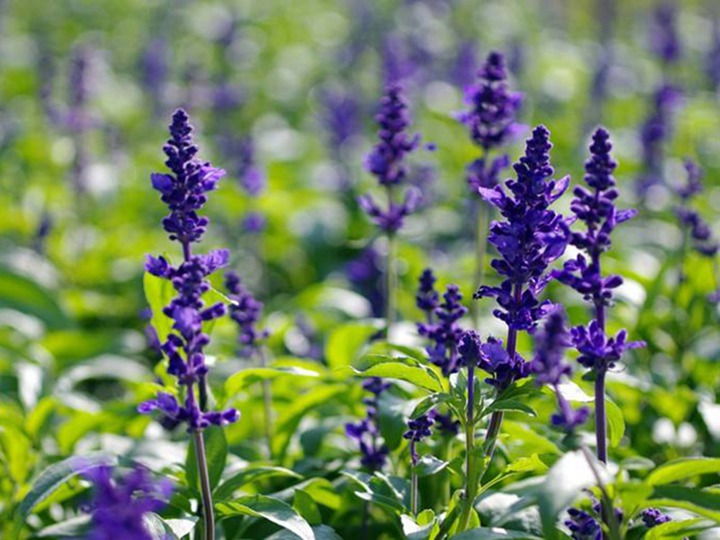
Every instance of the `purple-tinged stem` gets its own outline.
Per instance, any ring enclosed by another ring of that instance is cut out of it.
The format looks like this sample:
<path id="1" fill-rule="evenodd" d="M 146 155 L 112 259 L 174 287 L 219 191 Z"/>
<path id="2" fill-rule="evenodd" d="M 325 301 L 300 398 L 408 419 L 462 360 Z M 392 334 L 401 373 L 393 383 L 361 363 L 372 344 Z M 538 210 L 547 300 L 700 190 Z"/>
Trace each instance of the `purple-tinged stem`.
<path id="1" fill-rule="evenodd" d="M 474 404 L 474 365 L 470 362 L 467 367 L 468 371 L 468 380 L 466 420 L 465 428 L 466 448 L 466 477 L 465 496 L 461 513 L 459 519 L 459 525 L 457 531 L 462 532 L 467 528 L 474 501 L 477 495 L 478 482 L 476 468 L 476 457 L 474 449 L 475 435 Z"/>
<path id="2" fill-rule="evenodd" d="M 416 448 L 416 442 L 413 438 L 410 442 L 410 449 L 412 465 L 411 478 L 411 512 L 414 517 L 416 517 L 418 513 L 418 500 L 419 496 L 418 489 L 418 481 L 417 468 L 418 458 Z"/>
<path id="3" fill-rule="evenodd" d="M 204 524 L 204 540 L 215 540 L 215 534 L 214 513 L 211 487 L 210 489 L 209 472 L 202 430 L 196 429 L 193 433 L 193 439 L 195 447 L 196 462 L 200 481 L 202 503 L 200 509 Z M 205 410 L 207 399 L 207 393 L 205 377 L 203 375 L 198 382 L 199 392 L 199 404 L 201 411 Z M 191 257 L 191 248 L 189 242 L 182 242 L 184 262 L 188 262 Z M 188 398 L 194 405 L 195 396 L 193 384 L 189 384 L 187 390 L 188 394 Z"/>

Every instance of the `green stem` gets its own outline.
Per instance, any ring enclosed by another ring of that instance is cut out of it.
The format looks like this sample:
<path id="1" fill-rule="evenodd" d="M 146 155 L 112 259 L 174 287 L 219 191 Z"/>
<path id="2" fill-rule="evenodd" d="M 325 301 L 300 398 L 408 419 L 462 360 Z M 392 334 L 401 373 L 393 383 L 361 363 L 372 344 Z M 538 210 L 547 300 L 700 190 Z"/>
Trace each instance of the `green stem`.
<path id="1" fill-rule="evenodd" d="M 201 431 L 197 430 L 193 432 L 193 438 L 195 449 L 196 461 L 200 482 L 202 501 L 202 514 L 204 526 L 204 540 L 215 540 L 215 534 L 214 514 L 212 496 L 210 485 L 207 461 L 203 435 Z"/>
<path id="2" fill-rule="evenodd" d="M 395 239 L 394 234 L 388 234 L 387 239 L 387 256 L 385 272 L 385 296 L 386 304 L 385 308 L 386 324 L 386 337 L 389 342 L 391 334 L 396 308 L 396 280 L 394 259 L 395 257 Z"/>
<path id="3" fill-rule="evenodd" d="M 415 466 L 414 464 L 411 473 L 411 511 L 413 516 L 416 517 L 418 513 L 418 478 Z"/>
<path id="4" fill-rule="evenodd" d="M 272 397 L 270 381 L 266 379 L 262 381 L 264 434 L 267 448 L 266 450 L 268 458 L 272 458 L 272 434 L 273 430 L 272 407 Z M 261 346 L 258 351 L 261 367 L 267 367 L 267 359 L 265 349 Z"/>
<path id="5" fill-rule="evenodd" d="M 476 224 L 476 249 L 475 266 L 473 280 L 473 293 L 483 284 L 485 271 L 485 260 L 487 252 L 487 236 L 489 228 L 489 210 L 484 201 L 477 200 Z M 471 302 L 470 307 L 471 320 L 475 329 L 479 328 L 479 307 L 478 302 Z"/>
<path id="6" fill-rule="evenodd" d="M 462 532 L 467 528 L 473 508 L 473 504 L 478 492 L 478 475 L 475 451 L 475 430 L 474 407 L 474 365 L 468 364 L 468 394 L 465 426 L 466 448 L 466 483 L 462 510 L 459 519 L 457 532 Z"/>
<path id="7" fill-rule="evenodd" d="M 585 445 L 581 445 L 580 448 L 595 478 L 602 495 L 601 508 L 602 521 L 609 527 L 610 540 L 622 540 L 619 524 L 613 508 L 612 502 L 599 472 L 595 464 L 593 456 L 589 449 Z"/>

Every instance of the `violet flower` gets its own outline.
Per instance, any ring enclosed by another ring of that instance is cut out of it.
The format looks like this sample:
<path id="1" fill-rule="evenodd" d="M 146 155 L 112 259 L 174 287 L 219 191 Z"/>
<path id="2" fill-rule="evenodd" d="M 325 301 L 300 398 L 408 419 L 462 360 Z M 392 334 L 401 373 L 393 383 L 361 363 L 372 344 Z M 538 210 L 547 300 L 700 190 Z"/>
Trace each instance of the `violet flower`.
<path id="1" fill-rule="evenodd" d="M 419 284 L 416 296 L 416 304 L 419 309 L 425 313 L 427 323 L 432 324 L 435 310 L 439 305 L 439 295 L 434 286 L 437 281 L 431 268 L 426 268 L 423 272 L 419 279 Z"/>
<path id="2" fill-rule="evenodd" d="M 641 517 L 644 524 L 647 528 L 652 528 L 656 526 L 673 520 L 669 515 L 664 514 L 656 508 L 646 508 L 641 513 Z"/>
<path id="3" fill-rule="evenodd" d="M 345 274 L 352 287 L 370 302 L 372 315 L 375 317 L 382 317 L 385 300 L 385 295 L 382 289 L 382 281 L 383 275 L 381 267 L 382 263 L 380 253 L 371 245 L 363 250 L 358 257 L 347 263 L 345 267 Z"/>
<path id="4" fill-rule="evenodd" d="M 634 210 L 617 210 L 614 202 L 618 196 L 613 172 L 617 165 L 610 155 L 611 145 L 608 132 L 601 127 L 595 131 L 590 149 L 591 157 L 585 164 L 586 173 L 584 180 L 590 189 L 577 185 L 573 192 L 575 196 L 571 204 L 572 211 L 585 226 L 585 232 L 570 232 L 570 243 L 582 252 L 576 258 L 566 262 L 562 270 L 553 272 L 553 276 L 561 282 L 577 291 L 594 306 L 595 318 L 586 326 L 579 326 L 572 329 L 572 340 L 579 353 L 578 362 L 583 366 L 593 370 L 595 375 L 596 435 L 598 457 L 602 462 L 607 463 L 607 430 L 605 414 L 604 380 L 606 372 L 614 367 L 626 350 L 644 346 L 643 342 L 627 342 L 627 331 L 622 330 L 614 337 L 607 337 L 605 330 L 605 308 L 611 304 L 613 290 L 622 284 L 622 278 L 616 275 L 602 276 L 600 255 L 611 247 L 610 235 L 617 225 L 634 217 L 638 213 Z"/>
<path id="5" fill-rule="evenodd" d="M 238 342 L 243 353 L 249 356 L 258 350 L 263 340 L 267 338 L 270 333 L 266 330 L 260 330 L 257 325 L 262 315 L 263 304 L 254 298 L 252 294 L 244 285 L 235 271 L 228 271 L 225 275 L 225 286 L 229 293 L 229 297 L 233 302 L 229 309 L 230 318 L 238 325 Z"/>
<path id="6" fill-rule="evenodd" d="M 164 508 L 173 490 L 172 485 L 166 478 L 155 482 L 148 469 L 138 466 L 125 475 L 113 475 L 113 468 L 105 465 L 87 471 L 84 476 L 93 483 L 92 498 L 88 506 L 91 516 L 91 520 L 86 540 L 111 540 L 123 538 L 138 540 L 151 540 L 155 537 L 145 527 L 143 517 L 146 513 L 159 511 Z"/>
<path id="7" fill-rule="evenodd" d="M 650 46 L 653 53 L 665 64 L 670 64 L 678 61 L 681 56 L 681 47 L 677 29 L 677 5 L 671 0 L 662 0 L 656 7 L 653 12 L 653 18 L 650 37 Z"/>
<path id="8" fill-rule="evenodd" d="M 572 367 L 565 360 L 565 350 L 572 345 L 569 333 L 566 329 L 564 312 L 558 306 L 547 318 L 542 331 L 535 334 L 536 352 L 531 365 L 532 372 L 536 375 L 535 380 L 537 384 L 546 384 L 554 390 L 557 399 L 558 411 L 551 416 L 551 424 L 571 434 L 576 428 L 587 420 L 590 411 L 586 406 L 574 411 L 559 390 L 559 386 L 564 378 L 569 378 L 572 372 Z"/>
<path id="9" fill-rule="evenodd" d="M 602 528 L 599 521 L 588 512 L 575 508 L 568 508 L 569 519 L 564 522 L 570 531 L 572 540 L 603 540 Z"/>
<path id="10" fill-rule="evenodd" d="M 443 295 L 443 301 L 434 308 L 431 313 L 427 312 L 427 322 L 418 323 L 418 333 L 428 339 L 429 343 L 426 347 L 430 362 L 440 367 L 445 377 L 457 372 L 460 367 L 458 349 L 464 331 L 459 324 L 460 319 L 467 313 L 467 309 L 461 304 L 462 296 L 457 285 L 450 284 Z"/>
<path id="11" fill-rule="evenodd" d="M 381 441 L 378 416 L 378 403 L 380 395 L 389 388 L 390 384 L 377 377 L 372 377 L 363 382 L 363 389 L 371 393 L 371 397 L 364 398 L 363 402 L 366 406 L 366 418 L 356 423 L 346 423 L 345 428 L 346 435 L 357 442 L 361 453 L 361 464 L 371 472 L 382 470 L 387 461 L 389 450 L 385 444 Z"/>
<path id="12" fill-rule="evenodd" d="M 687 182 L 683 185 L 677 187 L 676 192 L 681 202 L 675 209 L 675 214 L 683 230 L 684 237 L 691 240 L 693 249 L 703 256 L 711 258 L 715 256 L 720 248 L 720 244 L 713 237 L 709 224 L 703 219 L 699 213 L 690 206 L 692 199 L 703 191 L 702 177 L 704 172 L 698 165 L 688 158 L 684 164 L 687 175 Z"/>
<path id="13" fill-rule="evenodd" d="M 522 127 L 514 121 L 522 103 L 522 94 L 515 92 L 511 92 L 508 87 L 504 56 L 499 52 L 491 52 L 478 73 L 478 84 L 469 87 L 466 91 L 466 101 L 471 109 L 459 115 L 459 119 L 467 128 L 474 144 L 483 149 L 483 155 L 468 166 L 468 182 L 472 192 L 476 194 L 479 187 L 489 188 L 497 185 L 500 172 L 510 164 L 507 156 L 503 153 L 490 160 L 489 152 L 502 146 L 513 139 Z"/>
<path id="14" fill-rule="evenodd" d="M 416 466 L 419 460 L 419 456 L 417 452 L 417 443 L 432 435 L 431 427 L 434 423 L 434 416 L 429 412 L 414 419 L 408 420 L 408 429 L 403 435 L 404 438 L 410 441 L 410 449 L 411 459 L 413 466 Z"/>
<path id="15" fill-rule="evenodd" d="M 212 424 L 219 425 L 235 422 L 238 418 L 237 410 L 205 412 L 206 391 L 205 378 L 208 371 L 203 350 L 211 340 L 202 330 L 202 324 L 224 315 L 226 310 L 222 302 L 207 307 L 201 296 L 211 288 L 207 276 L 228 263 L 229 254 L 227 250 L 216 250 L 204 255 L 192 255 L 191 244 L 200 240 L 208 224 L 208 219 L 197 214 L 207 200 L 206 193 L 214 189 L 225 172 L 195 158 L 198 149 L 193 143 L 188 115 L 181 109 L 174 113 L 170 130 L 171 138 L 163 149 L 168 158 L 166 163 L 172 174 L 156 173 L 151 175 L 152 183 L 170 209 L 170 214 L 163 219 L 163 225 L 171 240 L 177 241 L 182 245 L 183 261 L 177 266 L 173 266 L 163 257 L 147 256 L 146 270 L 153 275 L 171 281 L 177 295 L 164 310 L 165 315 L 174 320 L 172 330 L 161 348 L 169 360 L 168 373 L 176 377 L 180 386 L 185 388 L 185 398 L 182 406 L 172 394 L 160 392 L 156 398 L 145 402 L 137 409 L 144 414 L 157 410 L 174 423 L 187 423 L 188 431 L 199 431 Z M 198 403 L 195 393 L 196 385 L 200 394 Z"/>
<path id="16" fill-rule="evenodd" d="M 640 138 L 642 153 L 641 172 L 636 182 L 636 193 L 643 198 L 651 187 L 664 184 L 664 171 L 665 147 L 671 136 L 673 127 L 672 122 L 673 113 L 679 103 L 680 93 L 678 89 L 668 84 L 663 84 L 654 93 L 652 99 L 652 106 L 648 116 L 640 128 Z"/>
<path id="17" fill-rule="evenodd" d="M 525 154 L 514 166 L 518 180 L 507 180 L 506 185 L 510 193 L 498 186 L 491 188 L 478 188 L 482 197 L 499 209 L 505 220 L 492 222 L 489 242 L 497 248 L 500 256 L 492 261 L 492 266 L 505 280 L 498 286 L 481 286 L 475 294 L 475 298 L 494 297 L 501 309 L 494 310 L 494 315 L 507 324 L 510 331 L 507 346 L 508 352 L 515 353 L 516 331 L 532 330 L 549 309 L 549 301 L 540 302 L 537 297 L 550 279 L 547 273 L 548 266 L 563 254 L 566 245 L 565 222 L 561 215 L 549 209 L 550 205 L 564 193 L 569 183 L 569 176 L 558 181 L 550 178 L 554 171 L 549 162 L 549 131 L 542 125 L 533 130 L 532 138 L 528 139 Z"/>

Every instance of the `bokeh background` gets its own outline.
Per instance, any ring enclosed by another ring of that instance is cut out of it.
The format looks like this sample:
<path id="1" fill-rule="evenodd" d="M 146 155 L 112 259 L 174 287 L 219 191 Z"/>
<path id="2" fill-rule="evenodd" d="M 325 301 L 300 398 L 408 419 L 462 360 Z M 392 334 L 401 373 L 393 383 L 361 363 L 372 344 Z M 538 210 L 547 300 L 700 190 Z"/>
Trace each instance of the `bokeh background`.
<path id="1" fill-rule="evenodd" d="M 175 255 L 159 223 L 166 211 L 149 182 L 150 172 L 163 170 L 162 146 L 173 109 L 184 106 L 196 127 L 202 157 L 229 172 L 205 208 L 212 221 L 203 247 L 232 249 L 232 265 L 264 304 L 272 357 L 296 357 L 325 363 L 327 340 L 341 323 L 382 315 L 381 271 L 385 242 L 356 206 L 356 196 L 374 188 L 363 162 L 375 139 L 374 113 L 386 81 L 400 81 L 408 93 L 415 130 L 436 149 L 419 150 L 413 157 L 411 179 L 424 193 L 423 208 L 410 218 L 399 239 L 400 342 L 416 341 L 414 293 L 421 269 L 432 265 L 444 284 L 457 282 L 467 300 L 473 291 L 473 200 L 466 183 L 465 168 L 478 154 L 454 114 L 464 109 L 463 94 L 489 50 L 502 50 L 508 59 L 512 87 L 525 95 L 520 120 L 529 127 L 542 123 L 552 132 L 555 173 L 581 180 L 589 134 L 598 123 L 607 126 L 614 140 L 622 207 L 638 207 L 642 214 L 619 232 L 606 267 L 626 277 L 609 325 L 649 344 L 632 355 L 611 379 L 610 391 L 625 414 L 629 450 L 659 460 L 698 453 L 720 455 L 717 395 L 720 353 L 717 303 L 707 298 L 717 287 L 717 261 L 681 247 L 683 234 L 673 212 L 676 186 L 686 181 L 682 160 L 689 156 L 705 168 L 705 192 L 694 204 L 717 234 L 720 203 L 720 4 L 714 1 L 568 0 L 286 1 L 5 0 L 0 8 L 0 385 L 8 414 L 25 414 L 46 399 L 54 440 L 45 451 L 52 456 L 110 444 L 103 435 L 140 435 L 150 421 L 133 413 L 158 360 L 147 340 L 142 276 L 145 253 Z M 662 111 L 661 163 L 650 186 L 643 184 L 648 172 L 643 129 L 658 115 L 657 92 L 667 86 L 675 90 Z M 231 323 L 218 323 L 213 346 L 219 379 L 245 365 L 236 355 Z M 674 11 L 678 50 L 664 55 L 656 46 L 663 9 Z M 554 285 L 549 294 L 566 302 L 571 320 L 584 322 L 586 310 L 577 294 Z M 28 439 L 29 458 L 12 473 L 21 486 L 43 461 L 37 441 Z M 248 420 L 227 429 L 238 455 L 255 455 L 243 442 L 254 426 Z M 483 335 L 499 330 L 487 301 L 481 305 Z M 514 161 L 522 151 L 522 136 L 508 151 Z M 251 419 L 253 400 L 240 407 Z"/>

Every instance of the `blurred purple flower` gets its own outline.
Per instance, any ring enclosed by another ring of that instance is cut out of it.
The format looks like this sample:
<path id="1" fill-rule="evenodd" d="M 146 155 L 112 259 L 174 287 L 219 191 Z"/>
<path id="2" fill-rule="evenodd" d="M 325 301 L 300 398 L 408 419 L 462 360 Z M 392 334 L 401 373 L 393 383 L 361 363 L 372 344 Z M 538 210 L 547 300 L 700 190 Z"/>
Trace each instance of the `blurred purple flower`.
<path id="1" fill-rule="evenodd" d="M 443 302 L 436 306 L 432 313 L 432 317 L 428 316 L 428 322 L 418 323 L 418 333 L 429 341 L 426 347 L 430 362 L 440 367 L 444 375 L 449 376 L 460 368 L 458 349 L 464 330 L 459 325 L 460 319 L 467 313 L 467 309 L 461 304 L 462 296 L 457 285 L 450 284 L 443 296 Z"/>

